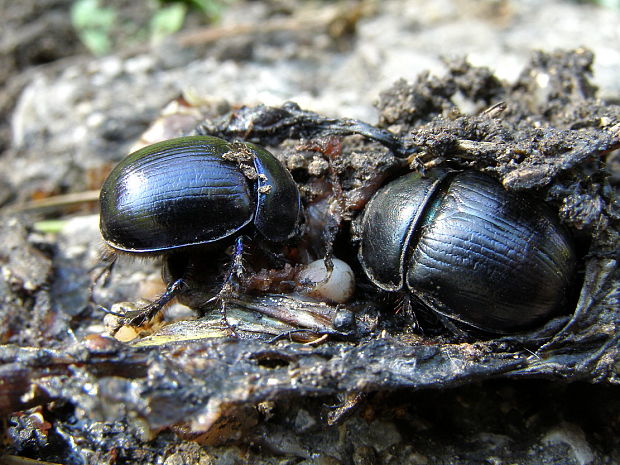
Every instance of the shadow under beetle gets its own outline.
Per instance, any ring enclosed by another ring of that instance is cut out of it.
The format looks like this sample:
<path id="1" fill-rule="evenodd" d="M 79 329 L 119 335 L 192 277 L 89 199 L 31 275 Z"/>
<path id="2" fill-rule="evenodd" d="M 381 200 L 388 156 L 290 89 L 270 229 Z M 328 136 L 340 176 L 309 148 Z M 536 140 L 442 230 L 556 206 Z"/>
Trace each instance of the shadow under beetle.
<path id="1" fill-rule="evenodd" d="M 546 205 L 528 196 L 507 191 L 495 180 L 478 172 L 468 171 L 426 178 L 413 173 L 400 177 L 379 190 L 366 207 L 362 220 L 359 259 L 368 278 L 381 289 L 394 292 L 406 289 L 426 306 L 443 316 L 482 330 L 497 333 L 514 332 L 540 322 L 557 310 L 565 302 L 574 272 L 575 256 L 571 239 L 555 215 Z"/>
<path id="2" fill-rule="evenodd" d="M 139 324 L 153 317 L 168 301 L 186 291 L 197 271 L 206 267 L 201 261 L 217 262 L 217 256 L 234 241 L 234 248 L 231 268 L 219 294 L 203 303 L 208 303 L 229 290 L 234 274 L 241 275 L 243 246 L 242 234 L 267 243 L 278 243 L 286 241 L 297 233 L 301 212 L 300 194 L 293 178 L 283 165 L 268 151 L 254 144 L 231 142 L 208 136 L 188 136 L 160 142 L 141 149 L 129 155 L 114 168 L 102 186 L 100 196 L 100 228 L 104 241 L 116 252 L 145 256 L 164 256 L 164 277 L 168 288 L 160 298 L 143 309 L 123 315 L 130 324 Z"/>

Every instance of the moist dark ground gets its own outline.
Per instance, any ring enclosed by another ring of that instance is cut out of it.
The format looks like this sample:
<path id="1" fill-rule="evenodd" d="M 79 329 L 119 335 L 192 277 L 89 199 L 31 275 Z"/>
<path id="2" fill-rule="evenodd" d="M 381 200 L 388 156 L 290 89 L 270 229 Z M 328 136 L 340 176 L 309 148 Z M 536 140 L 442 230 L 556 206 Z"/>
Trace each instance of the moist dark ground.
<path id="1" fill-rule="evenodd" d="M 256 107 L 257 103 L 203 96 L 194 108 L 165 121 L 165 134 L 183 127 L 229 138 L 242 137 L 269 146 L 299 181 L 306 209 L 322 213 L 330 202 L 340 202 L 334 254 L 351 262 L 357 272 L 359 288 L 350 307 L 358 311 L 359 331 L 343 341 L 333 337 L 315 347 L 285 340 L 271 345 L 257 339 L 212 338 L 192 323 L 178 323 L 172 339 L 191 336 L 192 341 L 136 346 L 103 337 L 102 314 L 88 305 L 89 271 L 101 252 L 96 215 L 87 195 L 76 203 L 43 207 L 22 202 L 97 189 L 104 175 L 159 113 L 158 92 L 128 92 L 149 85 L 175 98 L 170 81 L 175 75 L 207 73 L 215 61 L 234 55 L 238 63 L 252 62 L 262 45 L 272 52 L 294 42 L 298 56 L 309 50 L 328 56 L 356 39 L 354 34 L 328 35 L 303 29 L 217 41 L 209 53 L 191 48 L 176 61 L 143 51 L 96 60 L 82 55 L 66 17 L 67 3 L 51 2 L 42 16 L 36 8 L 5 8 L 14 24 L 21 24 L 29 47 L 5 46 L 6 77 L 2 198 L 0 298 L 2 326 L 0 406 L 5 417 L 5 453 L 59 463 L 550 463 L 615 463 L 620 461 L 618 387 L 618 147 L 620 143 L 620 110 L 612 97 L 603 102 L 591 81 L 592 53 L 587 50 L 533 54 L 512 84 L 499 79 L 495 71 L 473 66 L 461 58 L 448 60 L 443 78 L 426 74 L 385 87 L 377 103 L 378 125 L 394 134 L 391 143 L 338 117 L 288 111 L 291 107 Z M 423 334 L 411 329 L 407 314 L 393 314 L 397 303 L 372 289 L 355 264 L 356 217 L 378 183 L 409 169 L 428 170 L 432 166 L 477 169 L 497 178 L 509 189 L 525 191 L 548 202 L 574 234 L 581 262 L 570 306 L 545 326 L 517 336 L 455 335 L 438 327 Z M 98 288 L 96 298 L 104 305 L 156 294 L 158 266 L 148 261 L 121 261 L 107 287 Z M 323 237 L 320 227 L 308 231 L 308 252 L 320 257 Z M 238 302 L 239 310 L 250 304 L 277 306 L 259 295 Z M 71 112 L 57 106 L 63 90 L 74 97 Z M 331 176 L 343 188 L 344 200 L 338 200 L 326 180 Z M 52 35 L 35 32 L 54 21 L 65 24 Z M 44 231 L 43 219 L 63 219 L 51 234 Z M 7 137 L 10 117 L 14 115 L 12 140 Z M 334 40 L 320 48 L 322 34 Z M 50 117 L 42 131 L 41 114 Z M 302 312 L 307 304 L 289 303 Z M 335 156 L 328 146 L 341 144 Z M 40 71 L 31 66 L 50 62 Z"/>

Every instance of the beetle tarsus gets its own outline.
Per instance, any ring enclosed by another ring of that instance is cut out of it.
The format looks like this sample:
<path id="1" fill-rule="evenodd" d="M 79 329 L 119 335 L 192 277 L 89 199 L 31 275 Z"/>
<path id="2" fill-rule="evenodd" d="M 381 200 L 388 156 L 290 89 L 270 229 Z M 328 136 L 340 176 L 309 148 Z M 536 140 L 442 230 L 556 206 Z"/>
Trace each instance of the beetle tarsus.
<path id="1" fill-rule="evenodd" d="M 124 318 L 125 316 L 125 314 L 117 312 L 115 312 L 107 308 L 100 305 L 99 306 L 98 304 L 96 308 L 104 313 L 112 315 L 120 318 Z"/>
<path id="2" fill-rule="evenodd" d="M 234 326 L 230 324 L 227 317 L 226 306 L 226 300 L 222 300 L 220 304 L 221 321 L 224 326 L 228 331 L 230 336 L 235 338 L 239 337 Z"/>

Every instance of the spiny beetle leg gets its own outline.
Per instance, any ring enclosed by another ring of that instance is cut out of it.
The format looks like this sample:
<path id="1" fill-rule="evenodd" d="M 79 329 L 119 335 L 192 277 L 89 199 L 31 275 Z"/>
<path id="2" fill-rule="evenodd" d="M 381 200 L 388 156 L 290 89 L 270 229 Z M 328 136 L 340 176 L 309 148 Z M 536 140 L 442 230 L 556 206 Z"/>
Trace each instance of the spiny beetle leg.
<path id="1" fill-rule="evenodd" d="M 143 308 L 136 310 L 130 311 L 124 314 L 123 324 L 129 324 L 135 326 L 139 326 L 146 321 L 150 321 L 163 307 L 180 293 L 185 284 L 182 278 L 177 280 L 169 284 L 166 290 L 159 298 Z"/>

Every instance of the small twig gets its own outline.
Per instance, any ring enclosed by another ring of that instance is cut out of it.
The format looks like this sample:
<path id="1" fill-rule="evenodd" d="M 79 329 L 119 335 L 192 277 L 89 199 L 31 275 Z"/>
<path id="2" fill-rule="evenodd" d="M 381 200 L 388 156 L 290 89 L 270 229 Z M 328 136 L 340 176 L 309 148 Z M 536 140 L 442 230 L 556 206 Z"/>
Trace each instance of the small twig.
<path id="1" fill-rule="evenodd" d="M 247 35 L 251 35 L 287 31 L 299 31 L 321 29 L 327 30 L 336 22 L 348 19 L 352 21 L 363 14 L 363 6 L 359 6 L 357 10 L 351 11 L 351 9 L 345 10 L 341 8 L 324 8 L 313 10 L 311 14 L 307 10 L 293 17 L 287 18 L 272 18 L 256 23 L 246 23 L 215 27 L 211 26 L 200 30 L 183 33 L 176 36 L 175 41 L 182 46 L 194 46 L 212 43 L 225 38 Z"/>
<path id="2" fill-rule="evenodd" d="M 99 190 L 91 190 L 85 191 L 53 196 L 38 200 L 33 200 L 17 205 L 13 205 L 2 209 L 2 212 L 10 214 L 15 213 L 45 211 L 61 209 L 70 206 L 79 205 L 97 201 L 99 197 Z"/>

